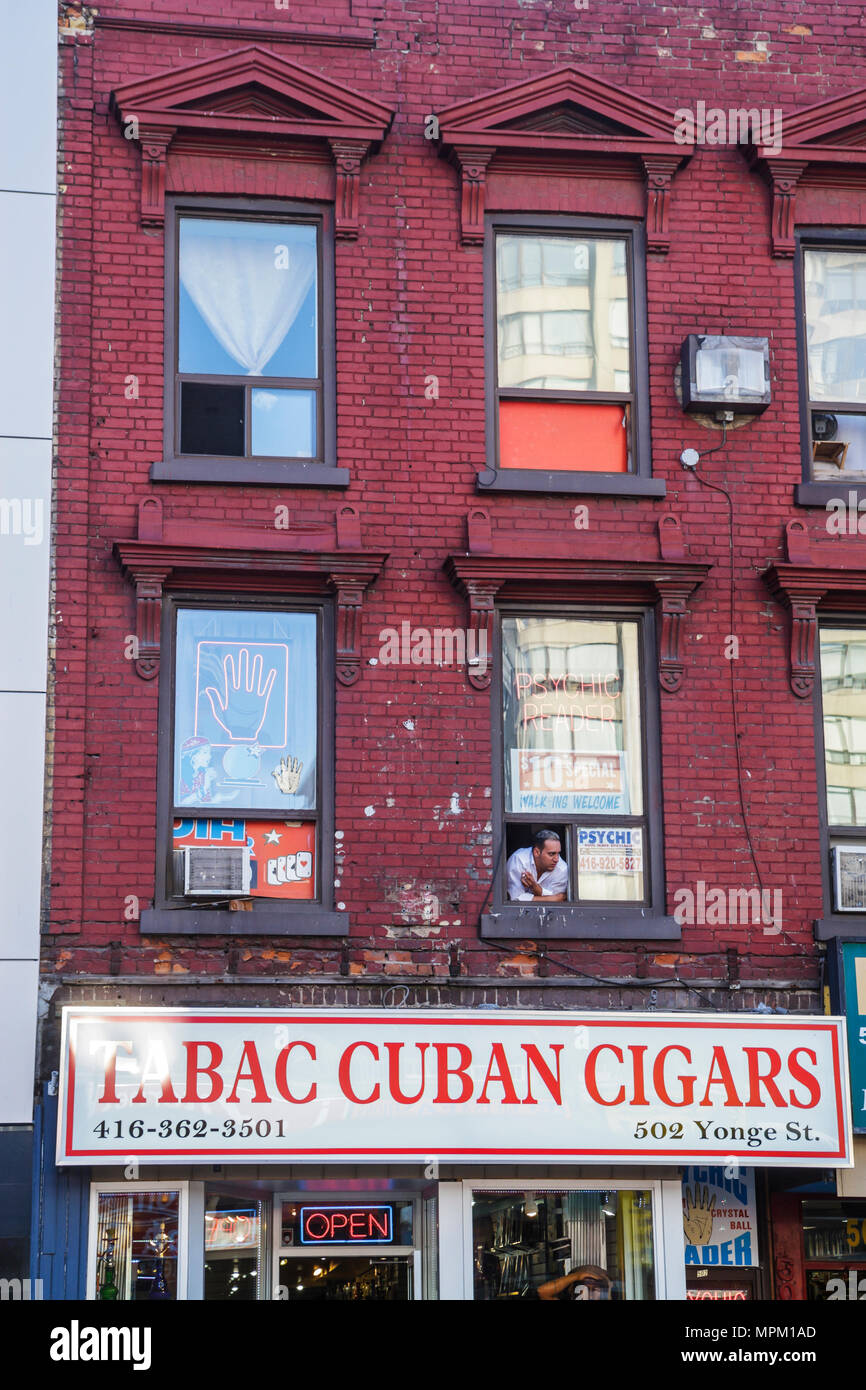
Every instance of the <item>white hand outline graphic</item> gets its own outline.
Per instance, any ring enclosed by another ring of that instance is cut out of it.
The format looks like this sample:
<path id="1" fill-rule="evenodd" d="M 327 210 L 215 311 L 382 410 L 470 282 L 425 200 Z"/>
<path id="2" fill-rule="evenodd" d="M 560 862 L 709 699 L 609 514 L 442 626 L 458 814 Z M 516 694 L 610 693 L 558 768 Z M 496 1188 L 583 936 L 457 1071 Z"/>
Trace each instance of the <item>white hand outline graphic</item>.
<path id="1" fill-rule="evenodd" d="M 223 659 L 224 690 L 222 694 L 213 686 L 206 688 L 205 693 L 208 697 L 214 718 L 232 742 L 255 743 L 266 719 L 269 700 L 277 674 L 276 668 L 271 668 L 265 679 L 261 652 L 255 655 L 251 663 L 249 650 L 243 646 L 237 656 L 237 666 L 233 654 L 229 653 Z M 248 729 L 257 718 L 258 722 L 251 732 L 234 733 L 227 720 L 235 727 Z"/>

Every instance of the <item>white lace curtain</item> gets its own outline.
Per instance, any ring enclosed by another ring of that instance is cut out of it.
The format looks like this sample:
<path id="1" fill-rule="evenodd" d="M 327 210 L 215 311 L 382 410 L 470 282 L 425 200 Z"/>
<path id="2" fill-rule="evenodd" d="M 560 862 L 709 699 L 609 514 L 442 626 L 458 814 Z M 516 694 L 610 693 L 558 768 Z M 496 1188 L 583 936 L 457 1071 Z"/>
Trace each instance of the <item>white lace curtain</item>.
<path id="1" fill-rule="evenodd" d="M 180 268 L 181 282 L 216 340 L 249 376 L 259 376 L 291 328 L 313 282 L 316 268 L 315 246 L 280 240 L 282 228 L 274 227 L 268 236 L 262 236 L 259 228 L 251 235 L 250 224 L 214 234 L 211 227 L 206 235 L 190 234 L 183 236 Z"/>

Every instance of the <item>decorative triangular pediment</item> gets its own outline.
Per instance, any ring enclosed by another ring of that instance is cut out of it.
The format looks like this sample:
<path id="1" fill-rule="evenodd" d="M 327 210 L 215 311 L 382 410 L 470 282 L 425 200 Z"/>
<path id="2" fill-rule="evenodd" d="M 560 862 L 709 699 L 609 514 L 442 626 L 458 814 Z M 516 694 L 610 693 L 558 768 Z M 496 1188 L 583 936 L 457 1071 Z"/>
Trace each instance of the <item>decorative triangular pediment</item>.
<path id="1" fill-rule="evenodd" d="M 568 109 L 595 128 L 563 130 L 564 149 L 575 148 L 575 139 L 581 148 L 591 149 L 600 141 L 621 141 L 624 152 L 647 148 L 659 153 L 662 146 L 681 158 L 693 148 L 676 140 L 675 112 L 625 91 L 581 69 L 567 66 L 537 78 L 507 86 L 450 108 L 439 115 L 440 138 L 449 145 L 461 140 L 498 147 L 514 147 L 531 148 L 531 133 L 542 128 L 532 123 L 548 114 Z"/>
<path id="2" fill-rule="evenodd" d="M 251 117 L 263 116 L 272 119 L 294 122 L 316 120 L 318 115 L 314 108 L 287 99 L 255 84 L 248 84 L 231 91 L 185 103 L 176 109 L 180 111 L 216 116 L 228 114 Z"/>
<path id="3" fill-rule="evenodd" d="M 216 58 L 182 66 L 114 90 L 111 105 L 130 139 L 140 139 L 142 148 L 142 224 L 159 226 L 164 218 L 165 158 L 173 137 L 179 133 L 206 137 L 241 136 L 260 142 L 326 143 L 337 166 L 337 236 L 357 235 L 357 176 L 362 158 L 386 136 L 393 114 L 385 105 L 253 44 Z"/>
<path id="4" fill-rule="evenodd" d="M 863 156 L 866 160 L 866 87 L 840 97 L 816 104 L 794 113 L 777 113 L 778 119 L 773 128 L 773 145 L 759 144 L 756 151 L 759 158 L 781 155 L 792 157 L 799 151 L 808 151 L 811 158 L 834 162 L 846 159 L 845 152 L 858 145 L 862 146 Z"/>
<path id="5" fill-rule="evenodd" d="M 247 116 L 232 110 L 233 97 L 241 91 L 255 89 L 259 99 L 276 103 L 261 122 L 262 132 L 272 135 L 336 135 L 345 139 L 382 140 L 393 115 L 384 105 L 255 45 L 216 58 L 188 65 L 118 88 L 113 94 L 113 105 L 120 115 L 137 114 L 142 124 L 152 128 L 217 129 L 221 132 L 238 129 L 258 129 L 259 119 L 256 111 Z M 232 117 L 245 124 L 232 126 Z"/>
<path id="6" fill-rule="evenodd" d="M 571 135 L 629 135 L 627 128 L 619 123 L 598 117 L 569 101 L 521 116 L 515 120 L 505 122 L 497 128 L 501 131 L 544 131 L 552 134 Z"/>
<path id="7" fill-rule="evenodd" d="M 584 172 L 592 170 L 594 159 L 640 161 L 648 182 L 648 244 L 650 250 L 665 251 L 668 246 L 668 207 L 671 177 L 676 169 L 693 151 L 693 142 L 684 142 L 673 111 L 625 91 L 581 69 L 567 67 L 486 94 L 445 110 L 438 115 L 440 147 L 458 165 L 462 178 L 461 237 L 466 244 L 483 241 L 484 186 L 489 163 L 516 154 L 537 159 L 539 172 L 543 174 L 545 157 L 577 156 L 574 166 Z"/>
<path id="8" fill-rule="evenodd" d="M 808 168 L 810 182 L 852 181 L 866 185 L 866 88 L 793 112 L 774 111 L 752 147 L 753 160 L 767 172 L 773 188 L 772 223 L 772 249 L 776 256 L 793 256 L 795 248 L 796 196 L 798 184 Z"/>

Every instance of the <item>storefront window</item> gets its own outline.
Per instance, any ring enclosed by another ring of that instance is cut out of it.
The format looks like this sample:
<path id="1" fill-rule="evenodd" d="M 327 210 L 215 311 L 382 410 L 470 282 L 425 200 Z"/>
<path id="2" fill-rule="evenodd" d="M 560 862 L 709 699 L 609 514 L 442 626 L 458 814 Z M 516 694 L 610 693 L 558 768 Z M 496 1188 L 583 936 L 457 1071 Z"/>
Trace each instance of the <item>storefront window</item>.
<path id="1" fill-rule="evenodd" d="M 281 1201 L 278 1299 L 289 1301 L 408 1301 L 415 1297 L 413 1248 L 414 1208 L 412 1201 L 316 1201 L 314 1197 L 298 1197 Z"/>
<path id="2" fill-rule="evenodd" d="M 291 1301 L 406 1301 L 413 1299 L 412 1262 L 409 1257 L 343 1256 L 330 1253 L 315 1260 L 298 1260 L 284 1256 L 280 1261 L 281 1298 Z"/>
<path id="3" fill-rule="evenodd" d="M 655 1298 L 651 1193 L 647 1191 L 597 1191 L 474 1191 L 472 1208 L 474 1297 L 484 1301 L 519 1297 L 549 1301 L 641 1300 Z"/>
<path id="4" fill-rule="evenodd" d="M 132 1189 L 120 1192 L 101 1192 L 97 1194 L 95 1261 L 95 1299 L 103 1301 L 148 1301 L 175 1300 L 178 1296 L 178 1243 L 180 1200 L 180 1191 Z"/>
<path id="5" fill-rule="evenodd" d="M 837 1258 L 866 1265 L 866 1203 L 840 1202 L 807 1203 L 803 1204 L 804 1250 L 806 1260 L 831 1259 Z"/>
<path id="6" fill-rule="evenodd" d="M 807 1301 L 860 1301 L 866 1294 L 866 1202 L 804 1202 L 802 1211 Z"/>
<path id="7" fill-rule="evenodd" d="M 413 1246 L 413 1207 L 411 1202 L 355 1203 L 316 1202 L 314 1198 L 298 1198 L 282 1203 L 281 1245 L 309 1251 L 339 1245 L 349 1245 L 358 1247 L 379 1246 Z"/>
<path id="8" fill-rule="evenodd" d="M 224 1195 L 209 1192 L 206 1199 L 205 1236 L 204 1299 L 208 1300 L 253 1301 L 267 1296 L 264 1253 L 266 1237 L 265 1204 L 257 1199 L 246 1200 L 236 1194 Z"/>

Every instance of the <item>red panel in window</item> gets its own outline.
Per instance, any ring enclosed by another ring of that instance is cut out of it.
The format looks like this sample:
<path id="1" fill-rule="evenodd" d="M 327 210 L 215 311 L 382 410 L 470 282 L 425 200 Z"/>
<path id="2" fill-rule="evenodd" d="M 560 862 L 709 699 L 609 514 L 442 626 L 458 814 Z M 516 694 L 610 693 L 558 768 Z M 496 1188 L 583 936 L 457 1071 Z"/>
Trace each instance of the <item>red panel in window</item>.
<path id="1" fill-rule="evenodd" d="M 628 466 L 628 438 L 624 405 L 574 402 L 550 402 L 523 399 L 500 401 L 499 430 L 499 465 L 504 468 L 625 473 Z"/>

